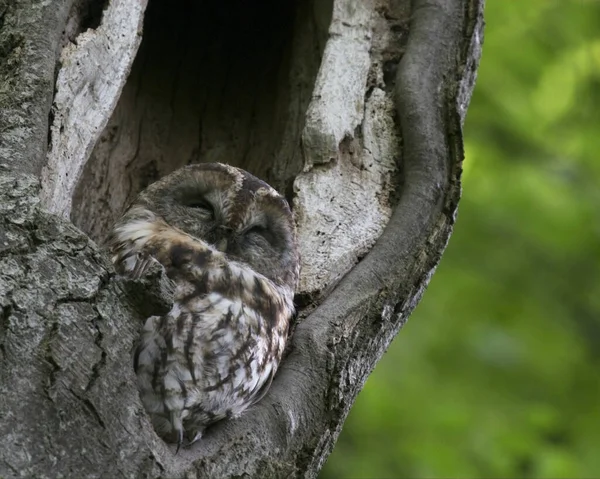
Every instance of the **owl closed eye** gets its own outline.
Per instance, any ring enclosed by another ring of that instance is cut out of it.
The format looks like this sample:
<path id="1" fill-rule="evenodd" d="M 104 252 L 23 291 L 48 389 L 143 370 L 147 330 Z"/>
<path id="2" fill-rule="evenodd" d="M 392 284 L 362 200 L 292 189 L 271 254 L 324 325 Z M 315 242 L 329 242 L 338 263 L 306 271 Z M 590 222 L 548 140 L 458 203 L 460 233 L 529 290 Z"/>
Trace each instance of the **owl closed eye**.
<path id="1" fill-rule="evenodd" d="M 195 199 L 190 199 L 182 203 L 186 206 L 196 211 L 195 215 L 196 214 L 202 217 L 206 221 L 210 221 L 215 219 L 215 215 L 213 206 L 209 203 L 201 198 L 197 198 Z"/>

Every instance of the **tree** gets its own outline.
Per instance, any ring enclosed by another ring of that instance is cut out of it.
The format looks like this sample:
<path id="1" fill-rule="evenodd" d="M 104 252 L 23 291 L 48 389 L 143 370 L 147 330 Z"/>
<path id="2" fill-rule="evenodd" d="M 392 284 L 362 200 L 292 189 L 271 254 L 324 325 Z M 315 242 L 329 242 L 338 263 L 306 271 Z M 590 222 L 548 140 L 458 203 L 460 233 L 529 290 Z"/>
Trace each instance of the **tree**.
<path id="1" fill-rule="evenodd" d="M 25 476 L 154 477 L 314 477 L 331 450 L 352 403 L 372 369 L 419 300 L 451 234 L 459 198 L 462 151 L 461 127 L 474 83 L 482 39 L 482 1 L 472 0 L 367 1 L 239 2 L 150 2 L 117 0 L 101 5 L 90 0 L 66 0 L 42 3 L 23 1 L 0 5 L 0 99 L 2 228 L 0 232 L 0 308 L 0 474 L 4 477 Z M 305 269 L 298 299 L 300 312 L 288 353 L 267 397 L 240 419 L 217 424 L 200 444 L 177 455 L 154 434 L 137 396 L 130 354 L 143 318 L 161 303 L 148 305 L 146 287 L 162 287 L 159 280 L 130 284 L 116 277 L 99 243 L 124 206 L 147 183 L 184 163 L 199 161 L 225 161 L 246 168 L 285 192 L 297 213 Z"/>

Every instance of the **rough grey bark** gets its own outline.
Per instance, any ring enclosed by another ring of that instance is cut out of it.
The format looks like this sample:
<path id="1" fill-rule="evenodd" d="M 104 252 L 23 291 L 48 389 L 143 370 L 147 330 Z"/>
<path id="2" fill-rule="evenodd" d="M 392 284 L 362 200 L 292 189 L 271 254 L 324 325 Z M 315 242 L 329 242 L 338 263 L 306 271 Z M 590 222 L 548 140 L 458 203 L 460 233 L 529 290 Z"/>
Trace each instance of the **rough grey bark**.
<path id="1" fill-rule="evenodd" d="M 114 109 L 81 133 L 72 152 L 59 127 L 70 112 L 55 98 L 55 85 L 66 65 L 59 60 L 63 46 L 72 50 L 107 27 L 108 15 L 102 16 L 96 2 L 77 0 L 0 2 L 0 477 L 315 477 L 329 454 L 355 398 L 370 373 L 419 300 L 445 248 L 455 220 L 460 191 L 463 122 L 474 83 L 482 40 L 483 0 L 412 0 L 257 2 L 177 1 L 177 5 L 151 0 L 146 15 L 142 45 Z M 228 161 L 253 171 L 286 192 L 297 213 L 304 254 L 309 256 L 299 297 L 300 317 L 285 359 L 268 395 L 240 419 L 217 424 L 198 445 L 177 455 L 155 435 L 138 399 L 130 355 L 143 318 L 163 306 L 160 280 L 131 284 L 118 279 L 97 242 L 133 195 L 153 179 L 181 165 L 200 160 Z M 80 164 L 81 177 L 51 190 L 47 177 L 51 157 L 61 167 Z M 120 65 L 115 82 L 124 80 L 129 67 Z M 129 52 L 136 48 L 135 36 L 126 37 Z M 116 1 L 104 4 L 105 12 L 127 1 Z M 334 227 L 321 220 L 329 215 L 337 221 Z M 138 13 L 145 2 L 128 3 Z"/>

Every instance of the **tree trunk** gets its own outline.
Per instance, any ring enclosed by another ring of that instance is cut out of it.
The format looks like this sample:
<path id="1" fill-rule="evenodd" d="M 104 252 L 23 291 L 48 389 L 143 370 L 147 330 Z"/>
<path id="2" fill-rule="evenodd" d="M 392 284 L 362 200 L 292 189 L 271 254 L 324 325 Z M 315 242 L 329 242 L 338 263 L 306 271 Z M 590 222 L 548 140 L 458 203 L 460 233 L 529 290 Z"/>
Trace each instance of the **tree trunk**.
<path id="1" fill-rule="evenodd" d="M 482 42 L 483 0 L 313 0 L 283 1 L 153 0 L 95 0 L 0 1 L 0 477 L 315 477 L 329 454 L 355 398 L 370 373 L 419 300 L 450 237 L 458 205 L 463 154 L 461 129 L 474 83 Z M 215 424 L 197 445 L 177 453 L 156 436 L 139 400 L 130 356 L 144 318 L 164 307 L 161 282 L 127 282 L 116 276 L 101 246 L 113 221 L 144 186 L 180 166 L 200 161 L 222 161 L 247 169 L 285 193 L 297 216 L 303 263 L 302 282 L 296 300 L 300 310 L 288 352 L 267 396 L 240 418 Z"/>

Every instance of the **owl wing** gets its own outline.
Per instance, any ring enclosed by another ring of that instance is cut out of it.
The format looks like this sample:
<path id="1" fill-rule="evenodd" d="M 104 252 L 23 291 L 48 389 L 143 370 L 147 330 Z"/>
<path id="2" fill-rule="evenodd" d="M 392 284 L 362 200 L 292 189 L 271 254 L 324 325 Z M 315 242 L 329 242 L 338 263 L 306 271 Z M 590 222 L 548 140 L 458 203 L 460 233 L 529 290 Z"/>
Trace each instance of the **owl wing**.
<path id="1" fill-rule="evenodd" d="M 135 206 L 127 213 L 115 227 L 109 242 L 113 262 L 120 271 L 136 278 L 143 276 L 154 260 L 164 267 L 168 276 L 180 274 L 185 267 L 196 262 L 201 264 L 200 269 L 206 270 L 213 261 L 218 263 L 223 261 L 223 255 L 203 241 L 166 224 L 164 220 L 142 206 Z"/>

